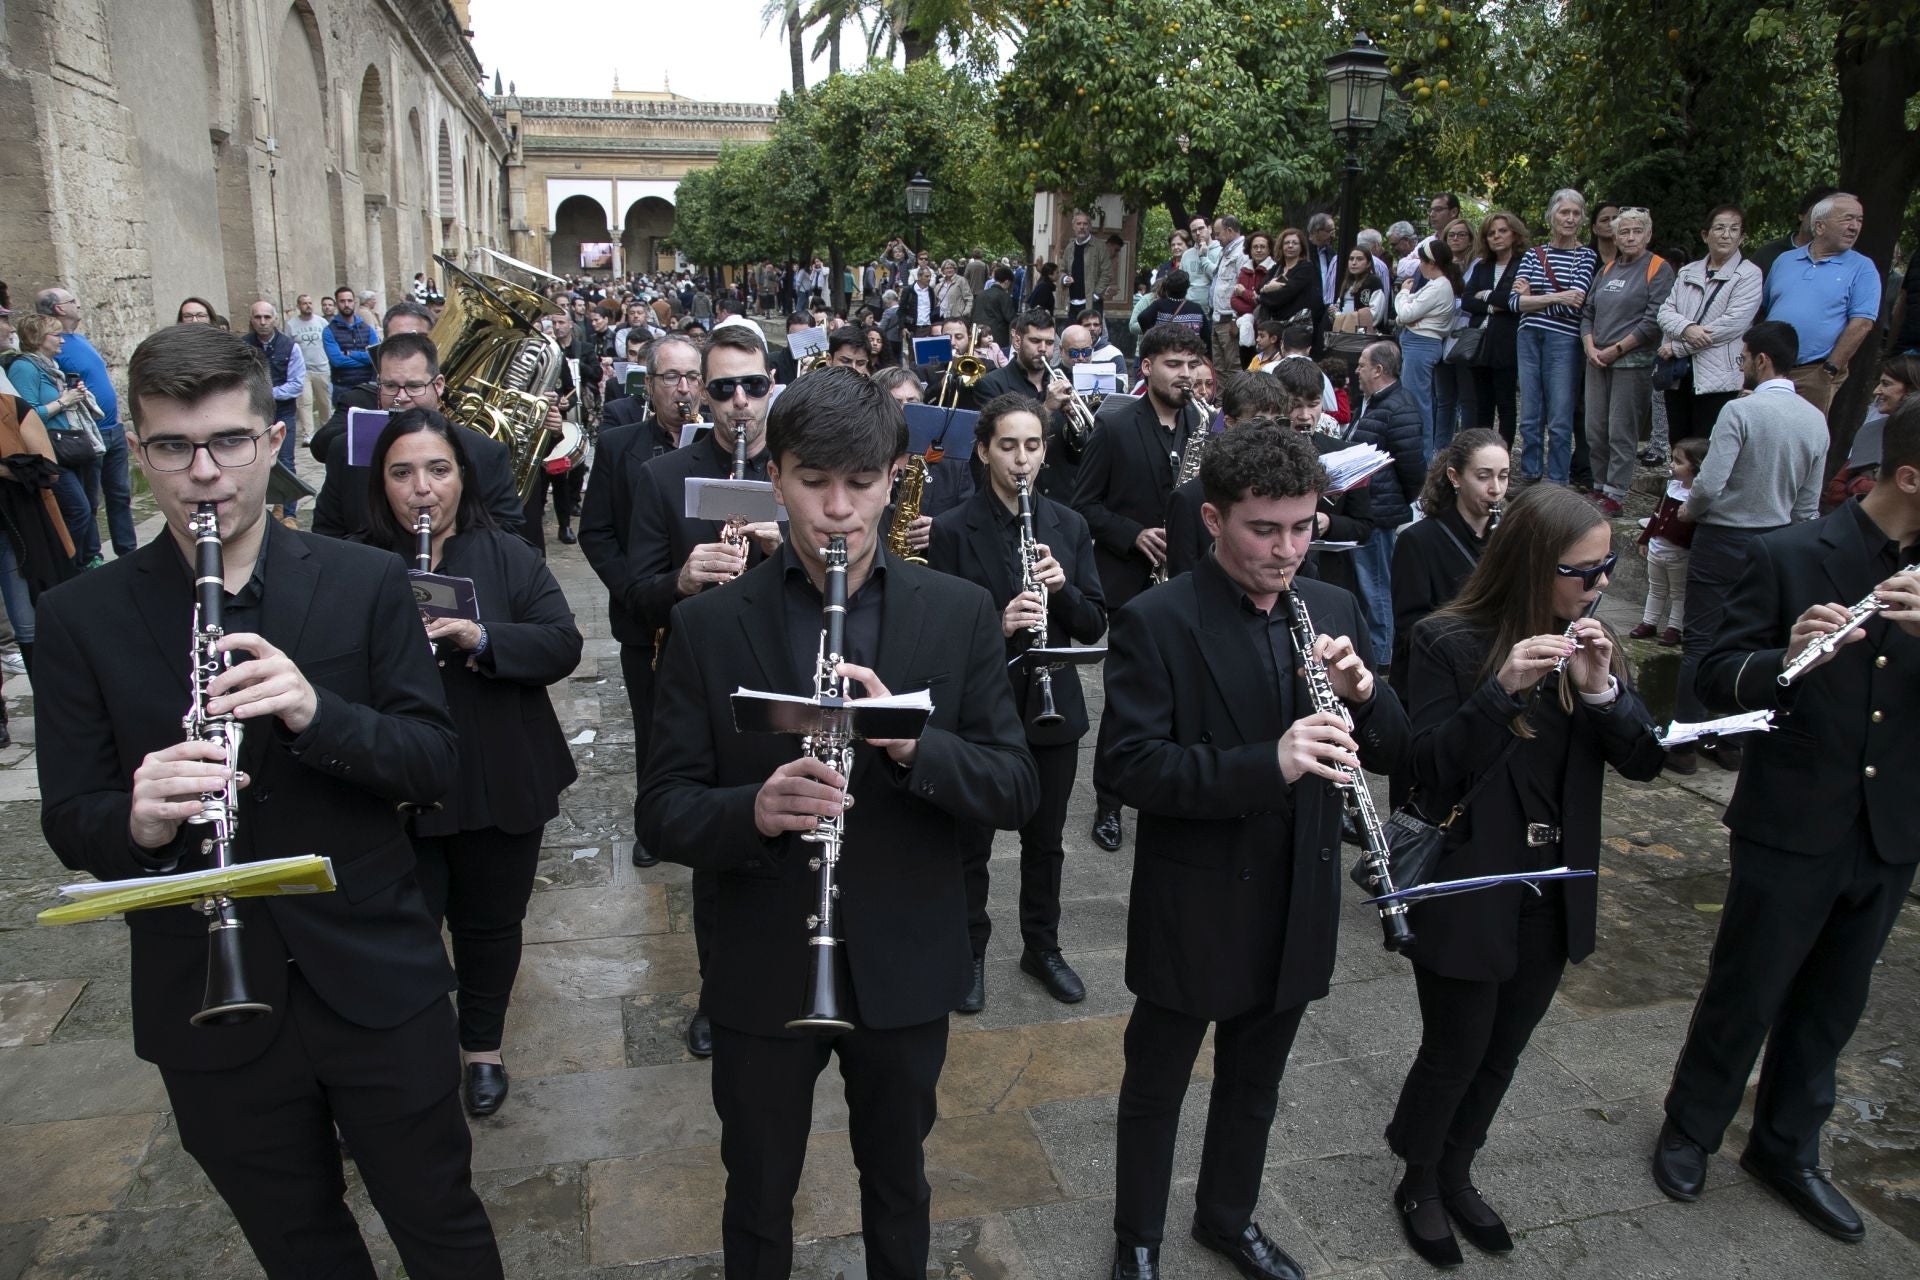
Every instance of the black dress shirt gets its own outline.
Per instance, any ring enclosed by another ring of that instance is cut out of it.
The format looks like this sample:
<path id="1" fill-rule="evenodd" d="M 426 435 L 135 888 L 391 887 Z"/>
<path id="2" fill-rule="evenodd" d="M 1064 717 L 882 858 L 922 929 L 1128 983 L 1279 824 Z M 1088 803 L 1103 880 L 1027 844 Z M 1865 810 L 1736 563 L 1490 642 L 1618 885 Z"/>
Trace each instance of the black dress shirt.
<path id="1" fill-rule="evenodd" d="M 1259 669 L 1279 709 L 1282 732 L 1292 723 L 1296 715 L 1293 698 L 1294 649 L 1290 627 L 1291 616 L 1286 594 L 1278 595 L 1271 610 L 1260 610 L 1236 584 L 1238 608 L 1257 651 L 1264 659 Z"/>
<path id="2" fill-rule="evenodd" d="M 824 599 L 789 543 L 783 543 L 780 549 L 789 640 L 794 669 L 809 678 L 816 668 L 821 635 Z M 844 625 L 842 661 L 872 668 L 876 666 L 885 589 L 885 551 L 876 547 L 871 571 L 858 588 L 849 592 Z"/>
<path id="3" fill-rule="evenodd" d="M 1856 499 L 1849 504 L 1858 522 L 1866 545 L 1873 550 L 1871 567 L 1878 576 L 1876 581 L 1882 581 L 1898 572 L 1907 565 L 1920 563 L 1920 543 L 1913 544 L 1902 551 L 1894 540 L 1889 538 Z"/>

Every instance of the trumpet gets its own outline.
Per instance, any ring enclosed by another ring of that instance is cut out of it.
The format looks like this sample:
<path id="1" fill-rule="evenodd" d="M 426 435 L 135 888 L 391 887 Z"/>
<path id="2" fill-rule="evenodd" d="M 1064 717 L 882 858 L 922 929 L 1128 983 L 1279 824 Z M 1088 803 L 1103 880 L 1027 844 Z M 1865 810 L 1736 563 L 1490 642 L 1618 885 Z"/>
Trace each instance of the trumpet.
<path id="1" fill-rule="evenodd" d="M 985 361 L 976 355 L 979 326 L 975 325 L 969 332 L 967 353 L 953 356 L 948 365 L 936 407 L 945 408 L 957 407 L 961 389 L 972 390 L 990 371 Z"/>
<path id="2" fill-rule="evenodd" d="M 1870 593 L 1849 609 L 1847 620 L 1833 631 L 1821 634 L 1809 643 L 1795 659 L 1784 666 L 1777 678 L 1777 682 L 1781 687 L 1789 686 L 1824 656 L 1837 650 L 1845 637 L 1861 627 L 1876 613 L 1888 607 L 1875 593 Z M 1901 569 L 1900 574 L 1920 573 L 1920 562 Z"/>
<path id="3" fill-rule="evenodd" d="M 190 704 L 182 723 L 187 740 L 214 743 L 224 754 L 224 782 L 220 790 L 200 795 L 200 812 L 186 821 L 211 829 L 200 847 L 218 869 L 231 866 L 238 808 L 238 761 L 242 740 L 242 726 L 232 714 L 211 715 L 206 711 L 209 683 L 231 665 L 231 656 L 217 651 L 223 633 L 224 566 L 216 503 L 199 503 L 187 526 L 195 538 L 195 602 L 191 659 Z M 207 918 L 209 951 L 203 1006 L 189 1020 L 195 1025 L 229 1026 L 272 1011 L 271 1006 L 250 996 L 246 978 L 240 921 L 232 899 L 221 893 L 203 898 L 196 906 Z"/>
<path id="4" fill-rule="evenodd" d="M 423 508 L 418 510 L 413 530 L 416 541 L 415 561 L 417 570 L 423 573 L 430 572 L 432 555 L 432 533 L 430 512 Z"/>
<path id="5" fill-rule="evenodd" d="M 1045 613 L 1047 592 L 1037 578 L 1036 569 L 1040 556 L 1035 534 L 1030 485 L 1027 475 L 1017 476 L 1018 511 L 1020 524 L 1021 593 L 1040 595 L 1043 610 L 1041 619 L 1029 628 L 1030 647 L 1044 649 L 1048 642 L 1048 626 Z M 1032 723 L 1039 728 L 1049 728 L 1061 724 L 1065 718 L 1055 709 L 1051 669 L 1043 664 L 1033 668 L 1032 677 L 1037 683 L 1040 705 Z"/>
<path id="6" fill-rule="evenodd" d="M 844 837 L 845 812 L 853 798 L 843 790 L 841 812 L 816 818 L 815 830 L 801 834 L 800 839 L 818 848 L 807 864 L 815 875 L 815 912 L 806 919 L 810 930 L 806 1005 L 802 1015 L 784 1024 L 788 1029 L 832 1032 L 853 1030 L 851 1022 L 843 1016 L 838 1003 L 839 941 L 834 920 L 839 891 L 836 878 Z M 814 680 L 816 701 L 829 712 L 825 728 L 802 739 L 802 751 L 840 774 L 844 787 L 851 776 L 854 752 L 851 728 L 845 710 L 846 682 L 835 669 L 843 661 L 847 590 L 847 549 L 844 535 L 830 535 L 824 554 L 823 620 Z"/>
<path id="7" fill-rule="evenodd" d="M 1095 428 L 1095 411 L 1079 393 L 1071 388 L 1070 380 L 1059 365 L 1050 361 L 1045 366 L 1049 374 L 1050 387 L 1064 381 L 1069 382 L 1069 393 L 1065 408 L 1066 421 L 1061 434 L 1061 441 L 1070 458 L 1078 458 Z"/>

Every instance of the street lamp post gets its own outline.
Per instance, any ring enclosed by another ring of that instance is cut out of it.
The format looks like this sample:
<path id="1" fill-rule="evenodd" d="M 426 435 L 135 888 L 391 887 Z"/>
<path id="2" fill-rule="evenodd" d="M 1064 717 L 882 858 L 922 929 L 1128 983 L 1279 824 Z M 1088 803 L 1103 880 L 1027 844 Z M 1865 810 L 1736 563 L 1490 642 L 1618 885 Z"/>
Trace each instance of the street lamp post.
<path id="1" fill-rule="evenodd" d="M 907 214 L 913 229 L 913 247 L 916 255 L 921 251 L 922 225 L 930 210 L 933 185 L 922 170 L 917 170 L 905 187 L 905 199 Z"/>
<path id="2" fill-rule="evenodd" d="M 1362 32 L 1355 35 L 1352 45 L 1325 60 L 1329 124 L 1346 147 L 1343 180 L 1337 275 L 1343 278 L 1358 228 L 1357 180 L 1361 170 L 1359 146 L 1381 121 L 1388 78 L 1388 60 Z"/>

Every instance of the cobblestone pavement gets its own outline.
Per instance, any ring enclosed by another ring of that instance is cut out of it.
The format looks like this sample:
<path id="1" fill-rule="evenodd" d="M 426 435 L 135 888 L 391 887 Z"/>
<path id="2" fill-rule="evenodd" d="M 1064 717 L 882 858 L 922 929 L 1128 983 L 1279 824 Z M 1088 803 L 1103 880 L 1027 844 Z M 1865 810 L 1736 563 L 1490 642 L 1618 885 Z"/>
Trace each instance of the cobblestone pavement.
<path id="1" fill-rule="evenodd" d="M 1695 780 L 1608 784 L 1599 951 L 1571 973 L 1528 1051 L 1477 1175 L 1519 1236 L 1511 1260 L 1469 1259 L 1468 1270 L 1531 1277 L 1887 1277 L 1920 1275 L 1920 1052 L 1920 934 L 1910 912 L 1888 946 L 1865 1020 L 1844 1060 L 1828 1152 L 1840 1182 L 1870 1216 L 1868 1243 L 1851 1249 L 1817 1234 L 1736 1168 L 1743 1132 L 1731 1133 L 1700 1204 L 1668 1203 L 1645 1170 L 1665 1084 L 1702 976 L 1725 883 L 1725 836 L 1716 819 L 1732 779 L 1706 765 Z M 514 1278 L 673 1280 L 719 1277 L 721 1170 L 705 1065 L 686 1056 L 679 1037 L 696 985 L 685 870 L 630 866 L 633 739 L 601 593 L 577 549 L 553 543 L 554 563 L 589 638 L 581 669 L 552 692 L 582 773 L 548 832 L 505 1049 L 515 1088 L 499 1116 L 475 1124 L 475 1169 Z M 0 753 L 0 1186 L 0 1278 L 246 1277 L 259 1274 L 231 1218 L 179 1146 L 155 1071 L 130 1053 L 126 932 L 118 921 L 43 930 L 32 919 L 65 876 L 40 839 L 34 761 L 38 745 L 26 680 L 5 682 L 16 745 Z M 1081 1280 L 1104 1275 L 1109 1256 L 1114 1112 L 1128 999 L 1121 980 L 1131 843 L 1110 855 L 1091 844 L 1090 752 L 1086 753 L 1069 825 L 1062 940 L 1091 992 L 1080 1006 L 1058 1006 L 1017 970 L 1016 850 L 1004 837 L 996 849 L 988 1010 L 956 1019 L 928 1161 L 935 1222 L 932 1274 L 956 1280 Z M 1396 1169 L 1379 1136 L 1419 1035 L 1413 985 L 1403 962 L 1383 952 L 1371 912 L 1350 897 L 1334 991 L 1307 1015 L 1283 1085 L 1259 1220 L 1314 1276 L 1409 1277 L 1428 1274 L 1401 1241 L 1388 1197 Z M 844 1105 L 830 1069 L 819 1085 L 812 1151 L 796 1210 L 797 1274 L 811 1280 L 864 1277 Z M 1231 1269 L 1185 1239 L 1209 1069 L 1204 1054 L 1184 1118 L 1164 1268 L 1169 1277 L 1227 1277 Z M 402 1273 L 350 1170 L 352 1198 L 386 1276 Z"/>

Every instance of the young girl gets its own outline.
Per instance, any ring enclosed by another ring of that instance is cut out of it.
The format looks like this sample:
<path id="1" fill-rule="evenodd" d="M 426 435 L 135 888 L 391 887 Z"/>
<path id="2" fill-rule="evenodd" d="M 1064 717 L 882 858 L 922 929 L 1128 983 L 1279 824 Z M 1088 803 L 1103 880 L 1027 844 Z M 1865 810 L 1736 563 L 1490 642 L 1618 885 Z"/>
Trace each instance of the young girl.
<path id="1" fill-rule="evenodd" d="M 1638 540 L 1648 568 L 1648 589 L 1642 622 L 1628 633 L 1632 638 L 1645 639 L 1658 634 L 1661 645 L 1679 646 L 1685 610 L 1687 565 L 1694 524 L 1679 514 L 1706 455 L 1709 441 L 1704 437 L 1690 437 L 1674 443 L 1671 450 L 1671 477 L 1660 505 Z"/>
<path id="2" fill-rule="evenodd" d="M 1555 484 L 1536 484 L 1506 505 L 1500 525 L 1454 602 L 1416 626 L 1407 691 L 1413 719 L 1412 774 L 1425 812 L 1442 815 L 1464 800 L 1464 810 L 1452 823 L 1435 879 L 1568 867 L 1598 869 L 1603 778 L 1608 764 L 1628 779 L 1649 780 L 1659 772 L 1663 753 L 1608 629 L 1588 614 L 1614 563 L 1608 522 L 1577 493 Z M 1513 1248 L 1506 1226 L 1473 1185 L 1470 1172 L 1533 1030 L 1547 1010 L 1567 963 L 1582 960 L 1594 947 L 1598 888 L 1593 877 L 1539 883 L 1539 893 L 1518 883 L 1426 901 L 1410 912 L 1423 1037 L 1385 1138 L 1407 1169 L 1393 1199 L 1409 1244 L 1426 1260 L 1445 1267 L 1462 1261 L 1449 1219 L 1479 1248 L 1498 1253 Z"/>

